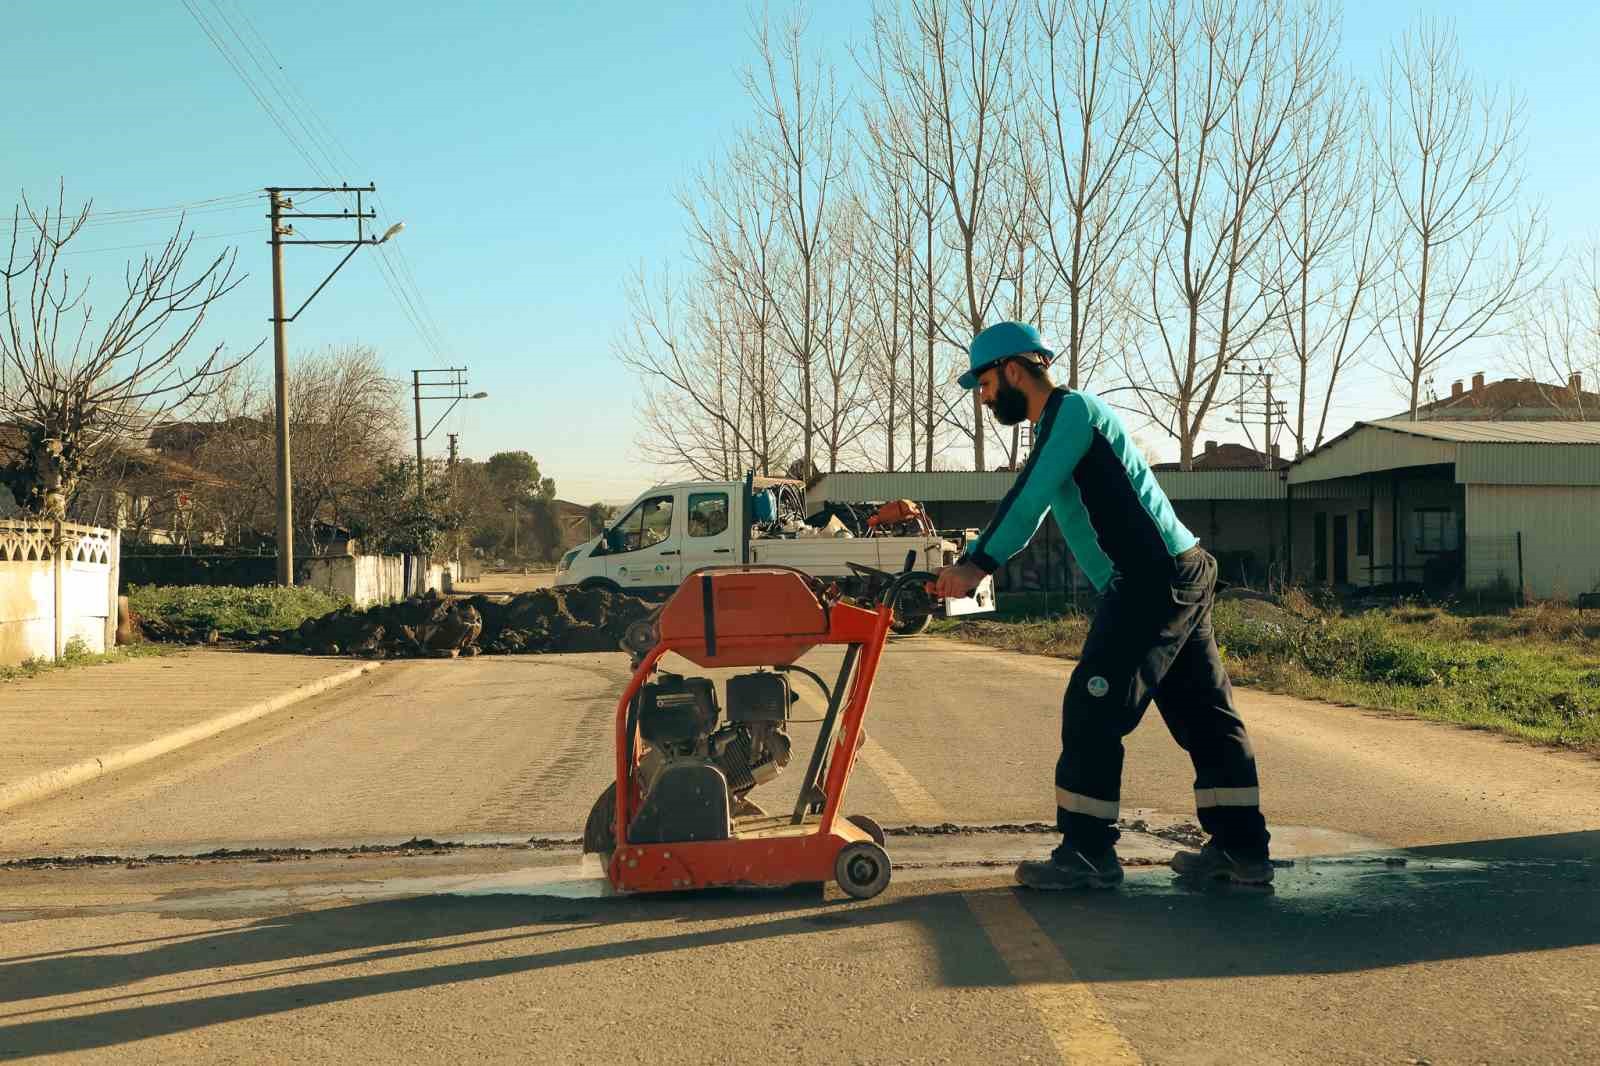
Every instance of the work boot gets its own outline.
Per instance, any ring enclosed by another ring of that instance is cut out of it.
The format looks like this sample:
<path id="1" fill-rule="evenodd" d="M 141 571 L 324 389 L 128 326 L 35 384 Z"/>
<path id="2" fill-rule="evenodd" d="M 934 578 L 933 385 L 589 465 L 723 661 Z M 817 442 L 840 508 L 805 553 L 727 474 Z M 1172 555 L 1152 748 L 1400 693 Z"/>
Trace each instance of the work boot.
<path id="1" fill-rule="evenodd" d="M 1254 857 L 1242 856 L 1224 849 L 1213 841 L 1204 845 L 1199 852 L 1179 851 L 1172 856 L 1169 864 L 1176 875 L 1191 880 L 1216 880 L 1248 885 L 1267 885 L 1274 880 L 1274 866 L 1266 856 Z"/>
<path id="2" fill-rule="evenodd" d="M 1015 872 L 1017 882 L 1026 887 L 1041 890 L 1071 890 L 1091 888 L 1114 888 L 1123 881 L 1124 874 L 1114 847 L 1097 856 L 1088 856 L 1081 852 L 1062 847 L 1056 849 L 1048 860 L 1025 860 L 1018 865 Z"/>

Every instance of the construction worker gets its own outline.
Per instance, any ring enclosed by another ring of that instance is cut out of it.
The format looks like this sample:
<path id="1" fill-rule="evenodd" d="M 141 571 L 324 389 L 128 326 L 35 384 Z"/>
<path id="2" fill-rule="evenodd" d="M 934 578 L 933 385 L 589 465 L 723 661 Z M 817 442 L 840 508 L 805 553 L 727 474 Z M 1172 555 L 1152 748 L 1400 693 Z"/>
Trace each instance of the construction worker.
<path id="1" fill-rule="evenodd" d="M 1115 850 L 1125 736 L 1136 727 L 1153 698 L 1172 736 L 1193 758 L 1198 821 L 1211 838 L 1199 852 L 1179 851 L 1172 860 L 1173 871 L 1186 878 L 1265 884 L 1272 880 L 1268 833 L 1260 810 L 1256 766 L 1244 724 L 1233 707 L 1230 683 L 1214 640 L 1212 611 L 1218 564 L 1178 518 L 1141 453 L 1110 406 L 1091 393 L 1053 385 L 1047 368 L 1054 356 L 1028 324 L 1004 322 L 986 328 L 973 339 L 961 387 L 978 390 L 982 402 L 1001 424 L 1033 423 L 1033 443 L 1028 459 L 985 530 L 956 563 L 939 571 L 936 591 L 943 597 L 963 597 L 1026 546 L 1050 510 L 1079 566 L 1102 596 L 1064 698 L 1061 751 L 1055 774 L 1058 827 L 1064 839 L 1048 860 L 1022 862 L 1015 873 L 1020 884 L 1037 889 L 1109 888 L 1124 877 Z"/>

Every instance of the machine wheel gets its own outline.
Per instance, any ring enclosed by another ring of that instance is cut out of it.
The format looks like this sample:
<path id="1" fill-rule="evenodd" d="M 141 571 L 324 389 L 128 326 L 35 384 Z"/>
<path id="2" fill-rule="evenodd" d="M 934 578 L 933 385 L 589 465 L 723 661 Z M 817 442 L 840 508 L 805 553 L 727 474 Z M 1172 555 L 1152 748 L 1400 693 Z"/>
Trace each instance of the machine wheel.
<path id="1" fill-rule="evenodd" d="M 886 846 L 886 834 L 880 825 L 873 819 L 866 815 L 856 814 L 847 817 L 847 821 L 868 834 L 880 848 Z"/>
<path id="2" fill-rule="evenodd" d="M 615 851 L 616 785 L 613 781 L 601 794 L 591 809 L 583 834 L 582 852 L 605 854 Z"/>
<path id="3" fill-rule="evenodd" d="M 838 885 L 847 894 L 858 899 L 870 899 L 883 891 L 889 883 L 891 875 L 891 864 L 887 852 L 875 843 L 857 842 L 845 846 L 838 854 L 835 864 L 835 874 Z"/>

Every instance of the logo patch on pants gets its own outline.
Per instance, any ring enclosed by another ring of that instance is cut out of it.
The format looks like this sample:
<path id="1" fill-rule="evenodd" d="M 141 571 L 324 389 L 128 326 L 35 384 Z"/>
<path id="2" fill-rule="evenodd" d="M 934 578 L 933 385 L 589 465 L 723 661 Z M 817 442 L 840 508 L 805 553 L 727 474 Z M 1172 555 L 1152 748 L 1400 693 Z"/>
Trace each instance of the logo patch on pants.
<path id="1" fill-rule="evenodd" d="M 1087 684 L 1087 690 L 1090 695 L 1097 698 L 1102 698 L 1109 692 L 1109 685 L 1106 679 L 1102 676 L 1097 675 L 1090 678 Z"/>

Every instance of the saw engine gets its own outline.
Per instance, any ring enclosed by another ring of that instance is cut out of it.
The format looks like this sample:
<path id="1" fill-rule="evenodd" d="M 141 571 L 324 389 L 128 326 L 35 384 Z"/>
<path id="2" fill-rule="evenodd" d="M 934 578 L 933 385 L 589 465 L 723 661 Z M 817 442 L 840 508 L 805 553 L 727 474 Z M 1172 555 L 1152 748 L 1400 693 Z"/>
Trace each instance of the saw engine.
<path id="1" fill-rule="evenodd" d="M 794 695 L 784 674 L 764 671 L 728 678 L 725 716 L 713 679 L 664 673 L 640 689 L 637 707 L 638 734 L 646 746 L 635 773 L 641 803 L 627 830 L 630 844 L 727 839 L 733 833 L 733 817 L 763 812 L 747 799 L 752 789 L 773 779 L 791 760 L 791 741 L 785 729 Z M 607 832 L 603 826 L 614 810 L 614 792 L 597 803 L 585 835 L 587 850 L 609 850 L 614 830 Z"/>

